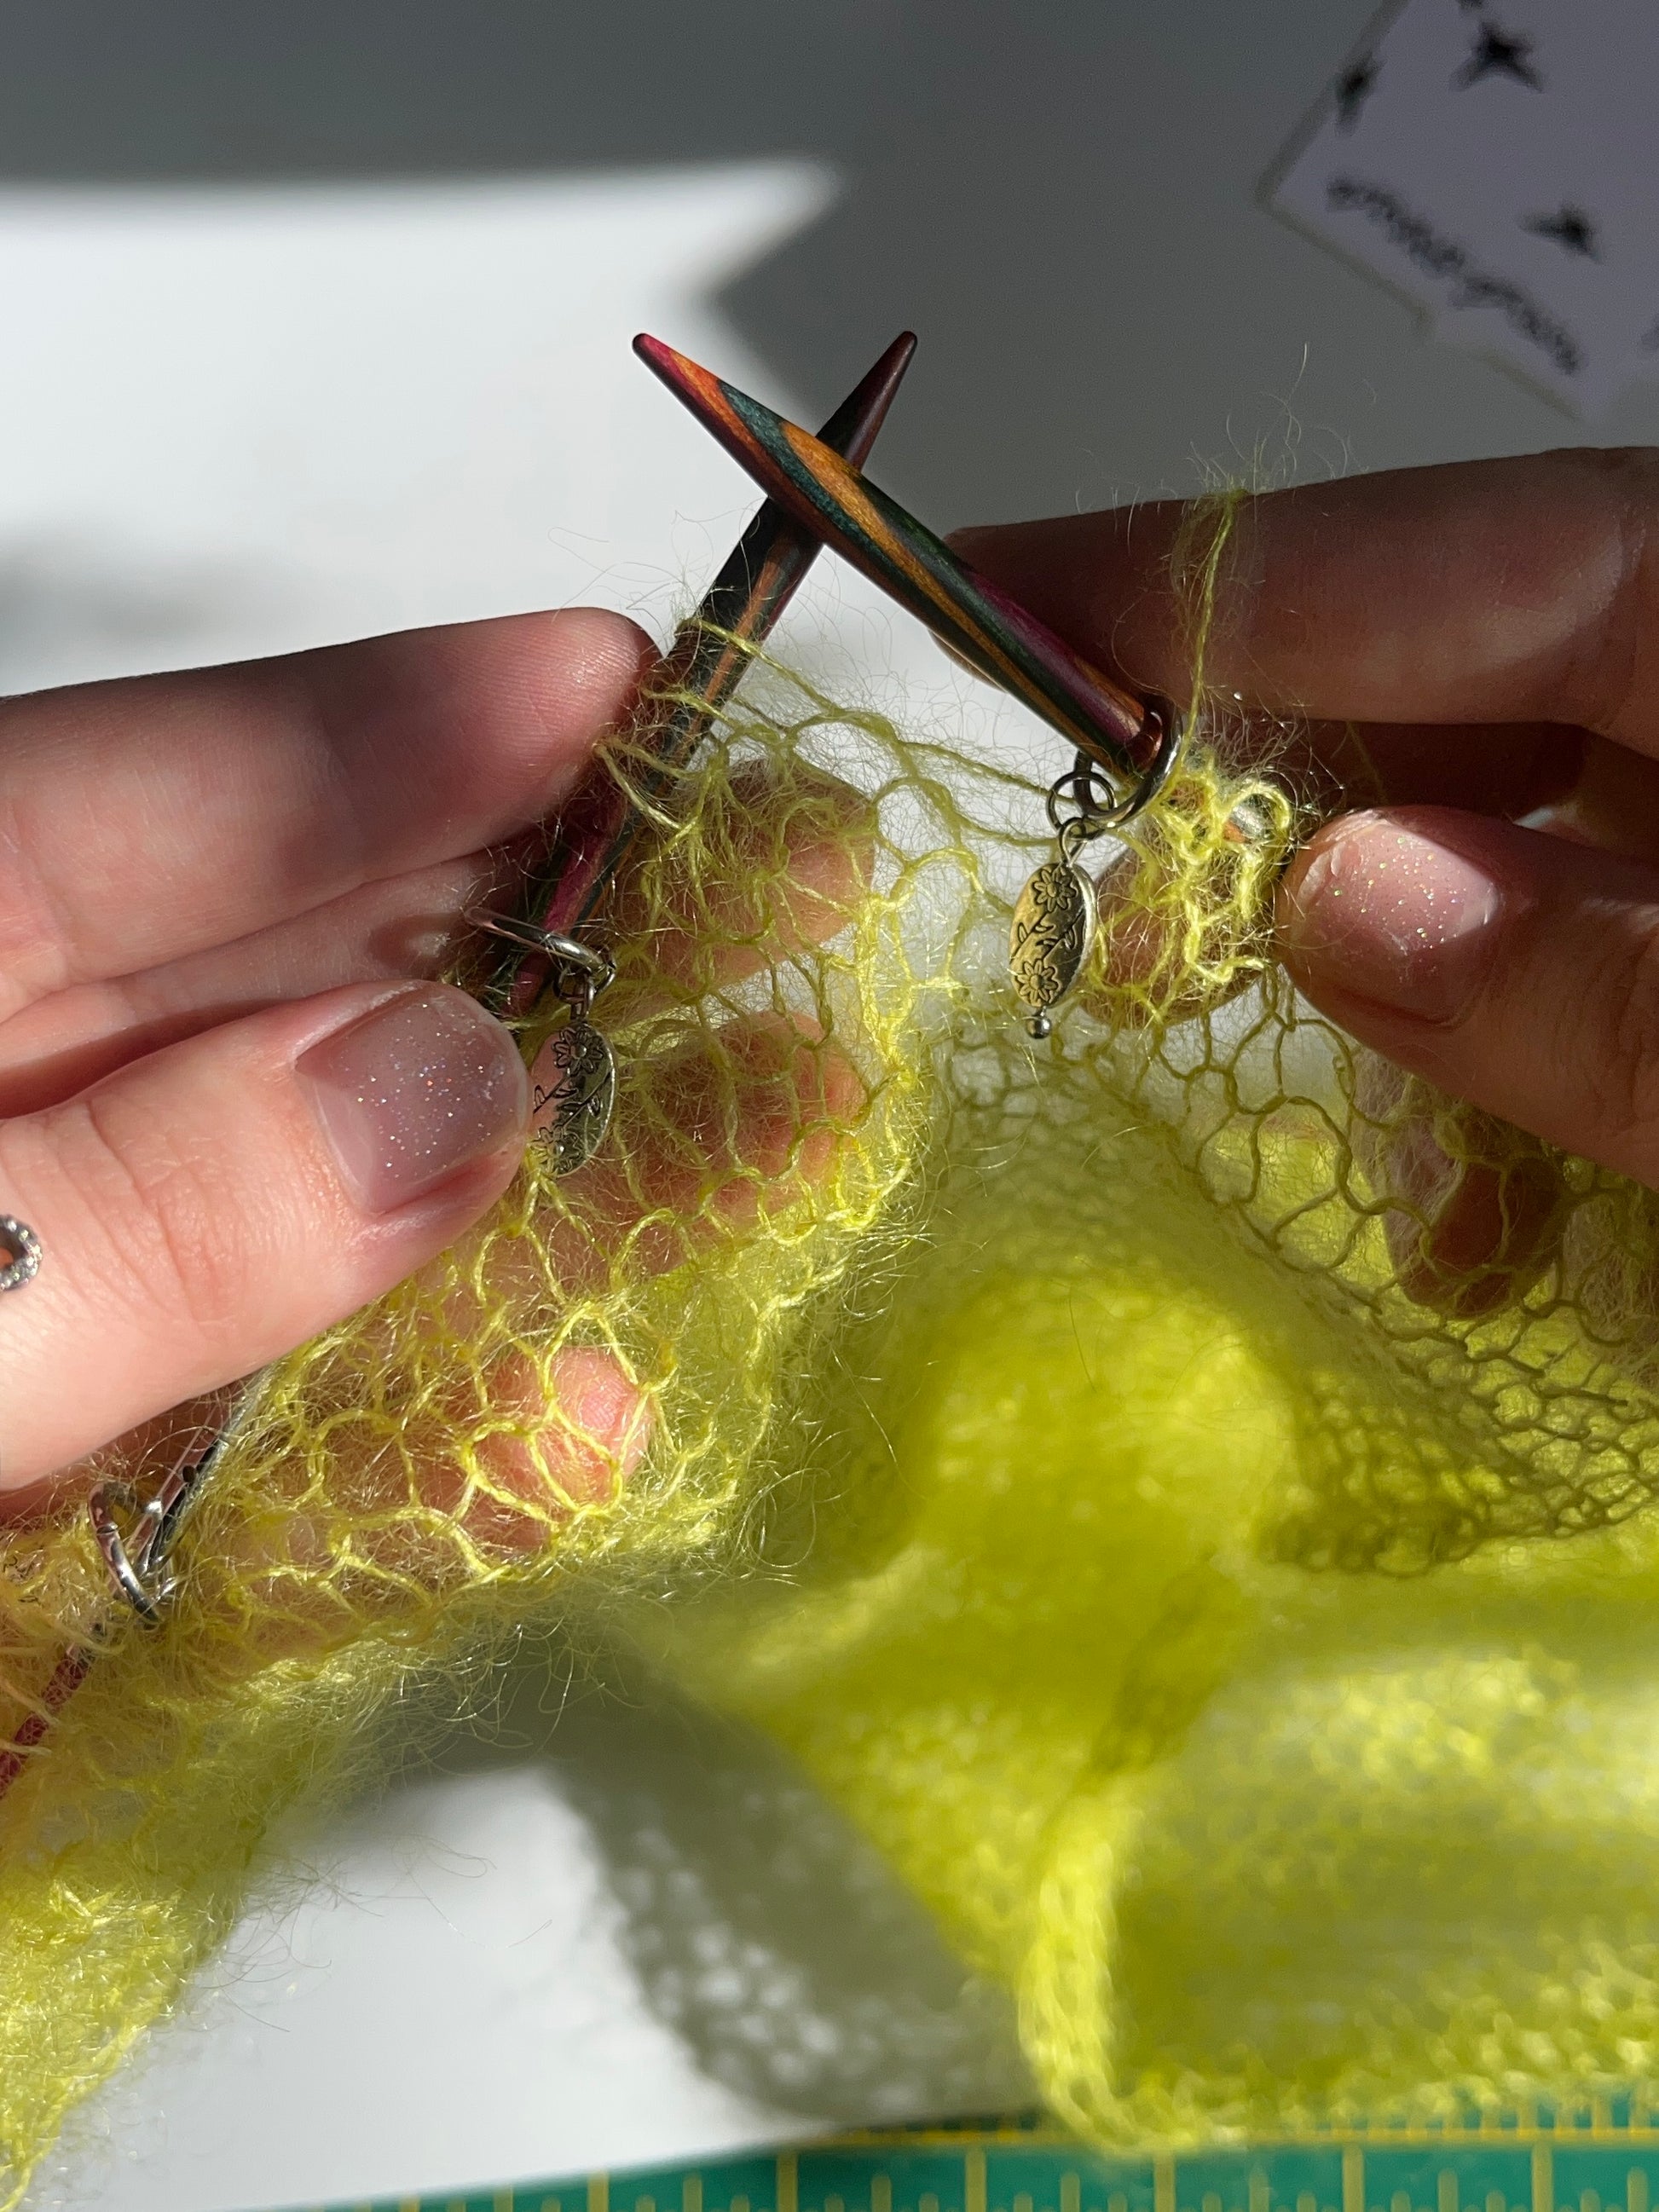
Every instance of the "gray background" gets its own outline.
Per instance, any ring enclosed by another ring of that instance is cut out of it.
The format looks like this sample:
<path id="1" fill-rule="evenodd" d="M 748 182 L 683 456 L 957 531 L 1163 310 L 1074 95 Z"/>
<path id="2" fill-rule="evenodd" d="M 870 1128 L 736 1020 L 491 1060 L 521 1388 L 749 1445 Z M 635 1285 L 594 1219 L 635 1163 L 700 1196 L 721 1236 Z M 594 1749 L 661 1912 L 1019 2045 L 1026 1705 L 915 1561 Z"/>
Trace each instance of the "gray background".
<path id="1" fill-rule="evenodd" d="M 1373 12 L 1362 0 L 269 0 L 234 7 L 220 0 L 33 0 L 0 9 L 0 177 L 21 182 L 380 179 L 568 172 L 786 155 L 823 159 L 846 179 L 843 198 L 810 232 L 728 285 L 721 305 L 788 390 L 826 409 L 894 329 L 909 323 L 925 341 L 905 402 L 883 441 L 884 475 L 933 520 L 998 519 L 1193 487 L 1196 459 L 1268 477 L 1659 435 L 1659 396 L 1640 392 L 1591 432 L 1485 364 L 1423 344 L 1409 309 L 1264 217 L 1255 199 L 1261 177 Z"/>

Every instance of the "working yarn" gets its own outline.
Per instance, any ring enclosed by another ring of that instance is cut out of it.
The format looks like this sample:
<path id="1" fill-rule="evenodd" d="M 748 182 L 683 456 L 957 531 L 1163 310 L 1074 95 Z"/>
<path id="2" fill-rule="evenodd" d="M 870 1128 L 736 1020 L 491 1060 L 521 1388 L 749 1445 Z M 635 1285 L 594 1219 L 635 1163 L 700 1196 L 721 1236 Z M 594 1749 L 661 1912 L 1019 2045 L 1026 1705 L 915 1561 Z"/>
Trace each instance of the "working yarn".
<path id="1" fill-rule="evenodd" d="M 760 665 L 692 769 L 651 799 L 659 832 L 616 922 L 619 971 L 603 1017 L 622 1061 L 617 1125 L 601 1155 L 565 1182 L 534 1158 L 493 1218 L 434 1267 L 274 1370 L 194 1516 L 178 1605 L 160 1631 L 120 1622 L 0 1808 L 0 2133 L 13 2201 L 68 2110 L 169 2007 L 232 1922 L 278 1820 L 381 1756 L 376 1717 L 416 1687 L 477 1680 L 526 1620 L 644 1650 L 676 1683 L 772 1734 L 885 1851 L 971 1964 L 1015 1990 L 1028 2056 L 1054 2110 L 1102 2142 L 1188 2142 L 1652 2088 L 1659 2017 L 1659 1556 L 1652 1197 L 1394 1076 L 1297 1001 L 1267 954 L 1271 886 L 1303 823 L 1294 791 L 1236 757 L 1224 719 L 1205 709 L 1164 804 L 1126 833 L 1091 977 L 1039 1047 L 1022 1031 L 1005 969 L 1009 902 L 1047 837 L 1030 783 Z M 108 1610 L 101 1567 L 71 1515 L 5 1537 L 0 1660 L 11 1729 Z M 626 732 L 609 756 L 626 785 L 645 765 Z M 1196 659 L 1219 534 L 1199 567 Z"/>

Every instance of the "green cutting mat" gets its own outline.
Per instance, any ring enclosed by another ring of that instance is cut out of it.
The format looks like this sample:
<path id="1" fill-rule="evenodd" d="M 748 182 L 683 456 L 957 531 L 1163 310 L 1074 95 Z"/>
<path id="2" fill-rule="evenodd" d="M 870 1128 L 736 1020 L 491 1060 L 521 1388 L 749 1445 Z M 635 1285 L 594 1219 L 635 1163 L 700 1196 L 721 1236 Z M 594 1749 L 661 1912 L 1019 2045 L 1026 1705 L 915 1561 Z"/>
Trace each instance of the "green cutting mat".
<path id="1" fill-rule="evenodd" d="M 1335 2135 L 1188 2156 L 1102 2157 L 1041 2126 L 1017 2124 L 853 2134 L 788 2150 L 331 2208 L 327 2212 L 1651 2212 L 1659 2203 L 1659 2114 L 1614 2103 L 1541 2124 L 1536 2116 L 1508 2115 L 1466 2130 Z"/>

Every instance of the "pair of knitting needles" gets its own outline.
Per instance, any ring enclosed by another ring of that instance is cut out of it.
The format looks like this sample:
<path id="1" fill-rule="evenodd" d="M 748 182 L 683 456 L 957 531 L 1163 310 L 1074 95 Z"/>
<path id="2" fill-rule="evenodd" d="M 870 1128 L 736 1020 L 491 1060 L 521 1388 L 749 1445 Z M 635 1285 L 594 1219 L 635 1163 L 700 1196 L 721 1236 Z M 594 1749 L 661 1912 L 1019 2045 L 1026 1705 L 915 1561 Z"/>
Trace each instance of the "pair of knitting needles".
<path id="1" fill-rule="evenodd" d="M 599 764 L 556 822 L 516 911 L 475 918 L 507 947 L 485 991 L 505 1018 L 523 1021 L 550 992 L 570 1006 L 569 1018 L 552 1040 L 560 1079 L 540 1101 L 560 1170 L 578 1168 L 603 1137 L 615 1078 L 609 1048 L 586 1017 L 611 975 L 611 957 L 595 936 L 609 896 L 649 820 L 649 804 L 682 771 L 825 544 L 832 547 L 971 665 L 1030 706 L 1073 747 L 1073 767 L 1050 794 L 1060 854 L 1035 875 L 1016 913 L 1012 963 L 1036 1034 L 1080 965 L 1093 924 L 1092 890 L 1071 864 L 1080 840 L 1124 822 L 1155 797 L 1176 756 L 1182 726 L 1167 704 L 1135 698 L 1094 668 L 865 477 L 861 471 L 915 351 L 914 336 L 900 335 L 814 437 L 653 337 L 638 337 L 635 350 L 758 483 L 767 499 L 643 688 L 648 718 L 631 733 L 645 769 L 630 793 Z M 237 1413 L 222 1431 L 192 1443 L 142 1508 L 127 1486 L 100 1484 L 88 1503 L 92 1527 L 116 1593 L 148 1623 L 161 1620 L 177 1582 L 169 1558 L 191 1504 L 236 1426 Z M 90 1665 L 100 1636 L 70 1649 L 0 1760 L 0 1795 L 11 1785 Z M 1062 825 L 1054 799 L 1065 792 L 1076 810 Z"/>
<path id="2" fill-rule="evenodd" d="M 672 694 L 679 702 L 636 737 L 649 763 L 645 799 L 684 764 L 824 544 L 829 544 L 989 680 L 1018 696 L 1073 744 L 1074 763 L 1050 795 L 1060 853 L 1033 878 L 1016 911 L 1011 963 L 1036 1036 L 1048 1034 L 1048 1012 L 1080 970 L 1096 921 L 1091 884 L 1072 865 L 1080 842 L 1127 821 L 1157 794 L 1176 759 L 1182 727 L 1168 706 L 1135 698 L 1106 678 L 1015 601 L 954 556 L 942 540 L 860 472 L 915 348 L 913 334 L 900 335 L 815 438 L 653 337 L 639 336 L 634 349 L 768 495 L 761 510 L 645 687 L 647 698 Z M 573 1006 L 566 1032 L 554 1042 L 555 1085 L 537 1099 L 560 1172 L 580 1167 L 603 1138 L 615 1081 L 609 1050 L 586 1018 L 611 972 L 608 956 L 585 939 L 646 819 L 644 808 L 599 768 L 556 826 L 550 852 L 515 915 L 479 918 L 481 927 L 513 943 L 490 995 L 501 1012 L 523 1016 L 550 988 Z M 1055 811 L 1065 797 L 1073 808 L 1067 823 Z"/>

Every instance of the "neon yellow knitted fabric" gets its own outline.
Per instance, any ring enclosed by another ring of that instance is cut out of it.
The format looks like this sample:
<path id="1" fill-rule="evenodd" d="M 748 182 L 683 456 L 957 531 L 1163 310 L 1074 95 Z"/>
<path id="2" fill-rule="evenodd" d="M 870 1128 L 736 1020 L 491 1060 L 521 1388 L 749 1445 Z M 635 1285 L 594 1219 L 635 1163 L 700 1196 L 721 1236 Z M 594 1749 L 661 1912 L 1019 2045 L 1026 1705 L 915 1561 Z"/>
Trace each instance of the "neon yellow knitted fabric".
<path id="1" fill-rule="evenodd" d="M 617 1126 L 601 1158 L 562 1183 L 533 1163 L 494 1218 L 435 1268 L 276 1369 L 187 1533 L 181 1602 L 161 1632 L 119 1626 L 0 1812 L 0 2143 L 17 2188 L 70 2106 L 169 2005 L 232 1919 L 276 1821 L 377 1756 L 378 1716 L 416 1686 L 473 1696 L 495 1650 L 527 1620 L 643 1644 L 678 1681 L 775 1734 L 884 1848 L 971 1960 L 1018 1990 L 1028 2052 L 1055 2108 L 1102 2141 L 1200 2139 L 1364 2112 L 1425 2114 L 1654 2081 L 1659 2018 L 1659 1643 L 1654 1200 L 1389 1075 L 1295 1002 L 1265 961 L 1264 913 L 1297 811 L 1273 777 L 1228 764 L 1225 728 L 1210 726 L 1110 876 L 1114 905 L 1091 982 L 1041 1048 L 1023 1035 L 1004 968 L 1010 896 L 1044 842 L 1038 795 L 1016 779 L 762 672 L 679 790 L 629 904 L 606 1021 L 623 1061 Z M 70 1515 L 43 1533 L 7 1536 L 0 1639 L 10 1727 L 38 1698 L 58 1650 L 106 1610 L 101 1572 Z M 797 855 L 807 849 L 833 933 L 800 927 Z M 625 1380 L 641 1409 L 623 1438 L 594 1409 Z"/>

